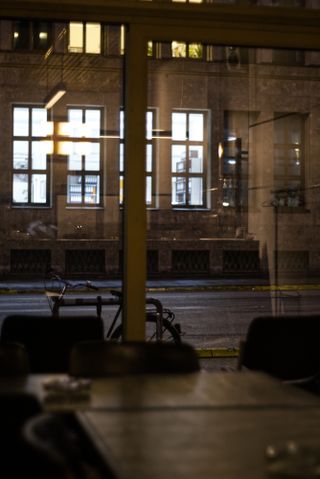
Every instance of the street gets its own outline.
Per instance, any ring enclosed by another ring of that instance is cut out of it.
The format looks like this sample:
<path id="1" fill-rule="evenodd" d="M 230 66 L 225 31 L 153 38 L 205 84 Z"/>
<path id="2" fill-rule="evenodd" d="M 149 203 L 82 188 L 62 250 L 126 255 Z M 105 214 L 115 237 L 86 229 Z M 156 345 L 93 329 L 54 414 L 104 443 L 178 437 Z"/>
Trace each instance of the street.
<path id="1" fill-rule="evenodd" d="M 249 322 L 256 316 L 271 314 L 272 308 L 271 293 L 266 291 L 168 291 L 162 292 L 153 292 L 147 295 L 160 300 L 164 307 L 170 308 L 176 315 L 175 322 L 180 323 L 183 334 L 183 340 L 188 342 L 199 348 L 237 348 L 241 337 L 245 336 Z M 45 295 L 41 292 L 29 294 L 0 294 L 0 321 L 8 314 L 50 314 L 50 309 Z M 316 290 L 306 291 L 281 293 L 281 312 L 290 313 L 318 313 L 320 301 L 320 292 Z M 60 310 L 60 314 L 95 314 L 95 308 L 84 306 L 79 307 L 70 307 Z M 110 323 L 115 313 L 115 307 L 104 307 L 102 313 L 106 326 Z M 78 292 L 76 296 L 83 297 L 85 293 Z"/>

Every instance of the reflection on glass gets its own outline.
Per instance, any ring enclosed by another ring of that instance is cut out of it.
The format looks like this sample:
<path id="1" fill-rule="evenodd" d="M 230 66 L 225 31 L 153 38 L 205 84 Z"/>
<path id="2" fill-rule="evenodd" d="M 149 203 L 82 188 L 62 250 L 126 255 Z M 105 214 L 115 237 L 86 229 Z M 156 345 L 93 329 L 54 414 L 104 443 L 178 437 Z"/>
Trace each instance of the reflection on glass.
<path id="1" fill-rule="evenodd" d="M 14 174 L 13 177 L 13 202 L 16 203 L 27 203 L 28 201 L 28 175 L 24 174 Z"/>
<path id="2" fill-rule="evenodd" d="M 47 165 L 47 156 L 46 151 L 42 142 L 40 141 L 33 141 L 32 144 L 32 169 L 38 169 L 45 170 Z"/>
<path id="3" fill-rule="evenodd" d="M 28 155 L 29 157 L 28 148 L 28 142 L 24 141 L 14 141 L 14 153 L 13 151 L 14 159 L 14 163 L 13 165 L 15 169 L 27 169 L 28 167 Z"/>
<path id="4" fill-rule="evenodd" d="M 29 110 L 30 109 L 26 108 L 15 107 L 13 113 L 13 132 L 14 136 L 28 136 L 29 132 Z"/>
<path id="5" fill-rule="evenodd" d="M 31 202 L 34 203 L 46 203 L 47 200 L 46 195 L 46 175 L 42 174 L 32 174 L 31 179 Z"/>

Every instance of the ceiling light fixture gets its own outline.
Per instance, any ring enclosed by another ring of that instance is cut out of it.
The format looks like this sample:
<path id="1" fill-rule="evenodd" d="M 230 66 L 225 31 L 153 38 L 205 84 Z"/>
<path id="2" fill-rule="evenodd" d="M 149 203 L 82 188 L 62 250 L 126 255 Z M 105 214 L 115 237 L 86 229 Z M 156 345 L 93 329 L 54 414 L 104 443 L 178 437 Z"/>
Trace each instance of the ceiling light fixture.
<path id="1" fill-rule="evenodd" d="M 55 86 L 53 90 L 47 95 L 44 101 L 45 105 L 45 108 L 48 109 L 52 108 L 52 106 L 56 104 L 66 92 L 66 85 L 63 83 L 59 83 L 59 84 Z"/>

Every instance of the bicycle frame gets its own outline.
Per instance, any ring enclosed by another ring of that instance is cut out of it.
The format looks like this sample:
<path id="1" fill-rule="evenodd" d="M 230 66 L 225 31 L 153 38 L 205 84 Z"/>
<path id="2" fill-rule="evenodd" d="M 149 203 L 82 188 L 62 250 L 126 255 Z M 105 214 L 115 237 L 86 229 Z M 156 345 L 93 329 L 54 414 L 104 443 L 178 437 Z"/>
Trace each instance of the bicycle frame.
<path id="1" fill-rule="evenodd" d="M 106 339 L 110 338 L 114 329 L 117 320 L 121 314 L 123 303 L 121 293 L 115 292 L 112 293 L 118 295 L 116 296 L 105 298 L 99 295 L 92 298 L 85 298 L 81 297 L 73 298 L 69 298 L 65 297 L 68 287 L 71 286 L 69 282 L 61 279 L 58 275 L 54 275 L 54 279 L 60 280 L 63 284 L 61 291 L 57 293 L 51 291 L 46 291 L 46 294 L 53 316 L 57 318 L 59 317 L 60 309 L 62 307 L 71 307 L 92 306 L 96 307 L 97 317 L 102 318 L 102 306 L 119 306 L 106 335 Z M 146 298 L 146 304 L 151 305 L 155 307 L 157 320 L 156 323 L 156 340 L 162 340 L 163 322 L 163 307 L 161 302 L 154 298 Z"/>

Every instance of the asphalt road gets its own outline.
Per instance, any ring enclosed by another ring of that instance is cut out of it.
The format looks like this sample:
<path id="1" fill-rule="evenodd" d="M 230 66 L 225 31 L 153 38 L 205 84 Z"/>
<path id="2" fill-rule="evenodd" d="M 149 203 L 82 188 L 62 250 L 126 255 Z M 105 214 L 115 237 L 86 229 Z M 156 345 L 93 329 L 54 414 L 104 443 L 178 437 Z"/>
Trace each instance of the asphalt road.
<path id="1" fill-rule="evenodd" d="M 255 316 L 271 314 L 274 303 L 270 292 L 238 291 L 191 291 L 185 292 L 167 291 L 165 292 L 152 292 L 152 296 L 161 300 L 164 306 L 173 310 L 176 316 L 175 322 L 180 323 L 184 337 L 183 339 L 198 348 L 238 348 L 240 338 L 245 336 L 249 323 Z M 34 294 L 0 294 L 0 321 L 8 314 L 21 313 L 50 314 L 50 309 L 46 297 L 42 294 L 32 293 Z M 298 293 L 293 291 L 283 294 L 279 304 L 282 313 L 319 313 L 320 291 L 307 291 Z M 84 314 L 95 314 L 95 308 L 83 306 L 79 309 L 70 307 L 61 310 L 61 314 L 74 314 L 80 311 Z M 102 312 L 106 327 L 110 322 L 115 312 L 115 307 L 105 307 Z"/>

